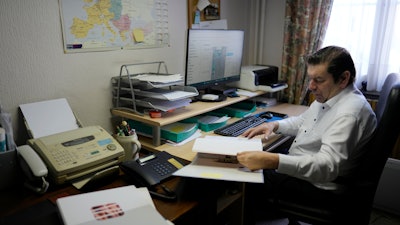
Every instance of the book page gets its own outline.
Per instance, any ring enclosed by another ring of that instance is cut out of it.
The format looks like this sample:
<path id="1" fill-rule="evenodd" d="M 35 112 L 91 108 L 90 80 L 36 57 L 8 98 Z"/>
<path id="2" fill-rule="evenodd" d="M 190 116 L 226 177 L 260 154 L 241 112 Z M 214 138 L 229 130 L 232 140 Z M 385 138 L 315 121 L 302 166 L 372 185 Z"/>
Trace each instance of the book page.
<path id="1" fill-rule="evenodd" d="M 251 139 L 234 137 L 216 136 L 210 136 L 212 135 L 201 138 L 196 139 L 192 149 L 194 152 L 205 153 L 225 155 L 235 155 L 240 152 L 247 151 L 262 151 L 262 142 L 260 138 L 255 138 Z"/>

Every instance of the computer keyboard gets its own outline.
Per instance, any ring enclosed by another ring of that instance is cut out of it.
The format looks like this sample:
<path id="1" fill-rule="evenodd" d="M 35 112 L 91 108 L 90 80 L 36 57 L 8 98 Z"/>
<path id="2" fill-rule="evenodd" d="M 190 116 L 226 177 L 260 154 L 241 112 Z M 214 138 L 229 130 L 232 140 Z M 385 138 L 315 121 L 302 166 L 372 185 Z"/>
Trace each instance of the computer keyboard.
<path id="1" fill-rule="evenodd" d="M 241 119 L 235 122 L 214 130 L 214 133 L 217 134 L 225 136 L 229 136 L 236 137 L 240 135 L 245 131 L 250 128 L 257 126 L 265 122 L 266 120 L 267 119 L 256 116 L 249 116 Z"/>

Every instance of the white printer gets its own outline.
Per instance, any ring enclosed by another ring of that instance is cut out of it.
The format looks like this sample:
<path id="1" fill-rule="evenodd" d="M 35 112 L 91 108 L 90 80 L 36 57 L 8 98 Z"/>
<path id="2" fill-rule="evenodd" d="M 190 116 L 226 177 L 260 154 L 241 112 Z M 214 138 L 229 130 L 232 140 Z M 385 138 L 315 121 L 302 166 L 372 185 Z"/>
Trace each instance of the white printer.
<path id="1" fill-rule="evenodd" d="M 278 67 L 274 66 L 264 65 L 251 65 L 249 66 L 242 66 L 241 71 L 240 81 L 234 82 L 231 85 L 238 88 L 245 89 L 251 91 L 255 91 L 259 90 L 269 92 L 274 92 L 282 90 L 287 88 L 287 84 L 279 81 L 278 78 Z"/>

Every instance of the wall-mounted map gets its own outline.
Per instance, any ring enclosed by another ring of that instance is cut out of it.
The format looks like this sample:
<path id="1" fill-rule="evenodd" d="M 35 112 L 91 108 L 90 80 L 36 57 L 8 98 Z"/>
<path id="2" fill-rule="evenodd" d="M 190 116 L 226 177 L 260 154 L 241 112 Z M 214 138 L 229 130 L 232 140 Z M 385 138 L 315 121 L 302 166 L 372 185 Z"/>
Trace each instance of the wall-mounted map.
<path id="1" fill-rule="evenodd" d="M 110 50 L 161 47 L 169 45 L 168 20 L 168 5 L 167 0 L 59 0 L 63 33 L 64 45 L 65 52 L 99 51 Z"/>

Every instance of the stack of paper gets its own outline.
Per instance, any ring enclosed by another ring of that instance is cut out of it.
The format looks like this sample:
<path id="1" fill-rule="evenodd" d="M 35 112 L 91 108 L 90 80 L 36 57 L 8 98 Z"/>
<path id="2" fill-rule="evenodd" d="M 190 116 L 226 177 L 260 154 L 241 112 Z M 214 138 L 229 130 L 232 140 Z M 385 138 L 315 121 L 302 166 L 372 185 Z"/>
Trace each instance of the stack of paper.
<path id="1" fill-rule="evenodd" d="M 139 90 L 141 89 L 135 90 L 135 94 L 137 95 L 154 98 L 172 101 L 177 100 L 188 98 L 198 95 L 198 93 L 197 92 L 193 92 L 178 90 L 173 90 L 162 88 L 151 88 L 153 89 Z"/>
<path id="2" fill-rule="evenodd" d="M 180 74 L 170 74 L 166 75 L 150 74 L 142 74 L 134 77 L 134 79 L 141 80 L 139 81 L 144 81 L 158 83 L 171 83 L 176 82 L 183 81 L 183 76 Z"/>
<path id="3" fill-rule="evenodd" d="M 152 108 L 158 109 L 163 111 L 165 112 L 179 108 L 186 106 L 190 104 L 191 100 L 190 98 L 181 99 L 172 101 L 159 99 L 149 98 L 145 98 L 140 100 L 138 99 L 136 99 L 136 104 L 140 106 L 147 107 L 151 104 Z"/>
<path id="4" fill-rule="evenodd" d="M 203 138 L 197 138 L 193 146 L 192 150 L 197 153 L 195 159 L 188 165 L 175 172 L 174 175 L 179 176 L 201 178 L 221 180 L 236 181 L 256 183 L 264 183 L 262 170 L 254 171 L 250 171 L 238 163 L 236 159 L 236 155 L 238 152 L 249 151 L 262 151 L 262 144 L 261 139 L 257 138 L 250 139 L 233 137 L 217 136 L 206 136 Z"/>
<path id="5" fill-rule="evenodd" d="M 119 225 L 130 224 L 153 225 L 161 225 L 172 224 L 165 220 L 156 210 L 147 188 L 137 188 L 131 185 L 123 187 L 81 194 L 57 199 L 57 204 L 63 221 L 65 225 L 95 225 L 99 224 L 104 225 Z"/>

